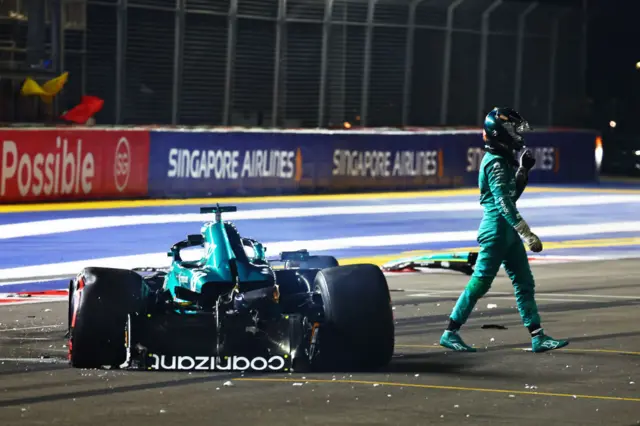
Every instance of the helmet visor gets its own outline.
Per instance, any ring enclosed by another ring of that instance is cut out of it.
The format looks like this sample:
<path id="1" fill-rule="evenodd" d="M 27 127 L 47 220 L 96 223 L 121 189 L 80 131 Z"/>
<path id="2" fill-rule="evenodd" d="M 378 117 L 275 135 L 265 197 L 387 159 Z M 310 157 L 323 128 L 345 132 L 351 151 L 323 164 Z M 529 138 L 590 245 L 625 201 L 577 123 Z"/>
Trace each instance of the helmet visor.
<path id="1" fill-rule="evenodd" d="M 514 143 L 514 148 L 517 150 L 521 149 L 524 145 L 524 138 L 523 134 L 532 130 L 531 126 L 529 124 L 526 120 L 523 119 L 518 121 L 510 121 L 503 123 L 503 126 L 513 141 Z"/>

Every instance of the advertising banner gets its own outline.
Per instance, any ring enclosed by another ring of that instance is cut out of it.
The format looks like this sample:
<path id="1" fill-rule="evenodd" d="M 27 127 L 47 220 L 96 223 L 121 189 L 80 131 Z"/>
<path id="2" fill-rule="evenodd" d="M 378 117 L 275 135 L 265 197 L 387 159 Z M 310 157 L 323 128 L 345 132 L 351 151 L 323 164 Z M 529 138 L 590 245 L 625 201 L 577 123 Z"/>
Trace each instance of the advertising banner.
<path id="1" fill-rule="evenodd" d="M 202 196 L 227 194 L 292 193 L 299 189 L 312 188 L 316 185 L 317 177 L 328 165 L 323 164 L 322 154 L 328 158 L 328 153 L 318 135 L 310 135 L 298 136 L 291 134 L 240 132 L 181 132 L 152 132 L 149 181 L 149 192 L 151 196 Z"/>
<path id="2" fill-rule="evenodd" d="M 380 190 L 437 188 L 456 187 L 464 184 L 464 163 L 466 158 L 463 154 L 474 139 L 474 135 L 466 133 L 456 135 L 444 132 L 440 134 L 411 134 L 404 133 L 382 134 L 363 134 L 341 135 L 331 139 L 325 145 L 331 148 L 332 161 L 328 185 L 334 190 L 352 190 L 363 189 Z"/>
<path id="3" fill-rule="evenodd" d="M 592 183 L 598 180 L 598 173 L 595 154 L 596 132 L 573 130 L 571 131 L 556 131 L 534 132 L 526 135 L 526 145 L 533 153 L 536 159 L 536 164 L 530 173 L 529 182 L 533 184 L 557 183 L 561 184 L 580 183 Z M 481 145 L 475 144 L 466 148 L 467 162 L 465 168 L 465 184 L 476 184 L 480 165 L 484 152 Z"/>
<path id="4" fill-rule="evenodd" d="M 82 129 L 23 129 L 0 131 L 1 154 L 0 183 L 0 203 L 10 203 L 40 201 L 82 200 L 86 199 L 142 197 L 147 195 L 149 144 L 149 131 L 88 130 Z"/>
<path id="5" fill-rule="evenodd" d="M 151 131 L 151 145 L 149 191 L 151 196 L 263 195 L 267 194 L 305 192 L 374 191 L 445 188 L 477 185 L 479 165 L 484 154 L 481 131 L 468 131 L 394 132 L 350 132 L 346 131 L 296 132 L 223 132 Z M 597 179 L 594 150 L 596 134 L 592 132 L 569 131 L 565 132 L 540 132 L 527 135 L 527 146 L 534 152 L 537 162 L 530 176 L 530 183 L 565 183 L 592 182 Z"/>
<path id="6" fill-rule="evenodd" d="M 65 129 L 21 129 L 1 131 L 0 203 L 146 197 L 186 197 L 236 195 L 261 195 L 330 192 L 413 190 L 476 186 L 479 166 L 484 155 L 481 131 L 403 131 L 228 131 Z M 567 131 L 539 131 L 527 135 L 527 146 L 534 152 L 537 162 L 530 175 L 530 183 L 564 184 L 593 182 L 597 180 L 595 153 L 596 132 L 571 130 Z"/>

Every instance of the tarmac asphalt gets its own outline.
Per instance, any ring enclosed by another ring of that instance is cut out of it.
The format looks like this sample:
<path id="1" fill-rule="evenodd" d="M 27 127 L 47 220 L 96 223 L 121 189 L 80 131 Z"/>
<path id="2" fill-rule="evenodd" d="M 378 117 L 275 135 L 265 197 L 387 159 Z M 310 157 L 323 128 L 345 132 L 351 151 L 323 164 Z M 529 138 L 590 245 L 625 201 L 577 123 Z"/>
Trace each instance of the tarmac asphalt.
<path id="1" fill-rule="evenodd" d="M 538 300 L 546 331 L 553 336 L 572 339 L 568 348 L 544 354 L 534 354 L 525 350 L 531 346 L 528 334 L 520 322 L 510 284 L 502 271 L 491 291 L 480 303 L 463 332 L 466 341 L 482 350 L 473 354 L 456 354 L 436 345 L 456 298 L 468 279 L 464 275 L 446 272 L 389 276 L 396 319 L 396 354 L 388 370 L 378 373 L 295 374 L 250 375 L 194 372 L 162 373 L 71 369 L 66 362 L 65 332 L 66 304 L 61 302 L 20 305 L 0 305 L 0 422 L 1 426 L 56 425 L 217 425 L 231 424 L 248 425 L 485 425 L 640 425 L 640 289 L 637 276 L 638 260 L 534 265 Z"/>

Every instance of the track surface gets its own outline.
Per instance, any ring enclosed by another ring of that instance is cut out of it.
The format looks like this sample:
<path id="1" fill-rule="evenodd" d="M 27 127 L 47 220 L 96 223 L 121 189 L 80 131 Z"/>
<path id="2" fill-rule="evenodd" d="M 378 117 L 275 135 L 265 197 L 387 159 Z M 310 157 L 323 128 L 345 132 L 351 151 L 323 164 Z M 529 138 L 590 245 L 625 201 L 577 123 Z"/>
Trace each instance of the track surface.
<path id="1" fill-rule="evenodd" d="M 15 306 L 0 306 L 0 424 L 4 425 L 128 425 L 153 424 L 158 426 L 179 424 L 342 425 L 508 424 L 529 425 L 640 425 L 640 325 L 637 320 L 640 291 L 637 282 L 637 260 L 534 266 L 538 288 L 538 298 L 545 327 L 552 336 L 572 338 L 569 348 L 537 356 L 521 349 L 529 347 L 529 340 L 516 311 L 511 286 L 502 272 L 488 296 L 481 301 L 464 331 L 465 340 L 484 350 L 474 354 L 455 354 L 435 346 L 458 293 L 466 283 L 466 276 L 442 273 L 389 277 L 397 322 L 397 353 L 388 371 L 380 373 L 292 374 L 257 376 L 199 373 L 155 373 L 69 369 L 65 362 L 64 328 L 66 304 L 58 302 Z M 507 326 L 507 330 L 480 328 L 488 324 Z M 50 356 L 42 362 L 32 358 Z"/>

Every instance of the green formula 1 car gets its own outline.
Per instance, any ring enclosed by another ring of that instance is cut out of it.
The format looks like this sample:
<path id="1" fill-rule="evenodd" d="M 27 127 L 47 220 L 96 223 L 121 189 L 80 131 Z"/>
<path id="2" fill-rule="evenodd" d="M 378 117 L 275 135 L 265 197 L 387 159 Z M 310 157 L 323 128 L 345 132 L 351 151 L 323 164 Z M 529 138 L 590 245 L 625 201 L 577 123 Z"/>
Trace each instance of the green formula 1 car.
<path id="1" fill-rule="evenodd" d="M 172 260 L 170 267 L 165 269 L 143 268 L 131 270 L 90 267 L 83 269 L 69 284 L 69 359 L 72 366 L 80 368 L 130 368 L 150 370 L 266 371 L 361 369 L 378 370 L 390 362 L 394 349 L 394 325 L 390 296 L 386 278 L 378 266 L 367 264 L 340 266 L 332 256 L 311 256 L 306 250 L 281 253 L 277 259 L 267 259 L 265 247 L 257 240 L 241 237 L 233 223 L 222 221 L 221 213 L 235 211 L 235 207 L 201 207 L 202 214 L 214 213 L 216 219 L 203 225 L 201 232 L 173 245 L 168 253 Z M 182 261 L 181 250 L 190 247 L 203 247 L 203 257 L 198 261 Z"/>

